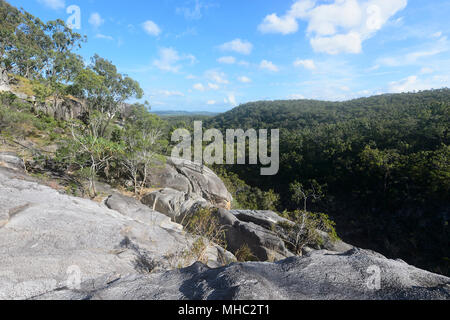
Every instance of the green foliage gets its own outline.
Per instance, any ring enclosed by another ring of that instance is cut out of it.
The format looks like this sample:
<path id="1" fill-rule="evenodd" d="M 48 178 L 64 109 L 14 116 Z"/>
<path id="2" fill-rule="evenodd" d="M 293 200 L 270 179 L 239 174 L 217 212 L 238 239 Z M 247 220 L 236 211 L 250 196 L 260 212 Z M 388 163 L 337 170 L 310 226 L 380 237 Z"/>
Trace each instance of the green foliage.
<path id="1" fill-rule="evenodd" d="M 232 205 L 234 209 L 264 210 L 271 210 L 276 211 L 279 203 L 280 197 L 271 189 L 265 192 L 257 187 L 252 187 L 246 184 L 243 180 L 239 179 L 238 175 L 226 170 L 220 166 L 216 166 L 215 171 L 224 183 L 227 189 L 233 195 L 233 201 Z"/>
<path id="2" fill-rule="evenodd" d="M 110 161 L 116 158 L 120 158 L 124 151 L 124 145 L 93 134 L 89 127 L 84 124 L 74 120 L 71 125 L 71 137 L 67 139 L 61 144 L 57 154 L 57 159 L 61 162 L 65 162 L 69 165 L 75 166 L 80 176 L 88 178 L 89 182 L 88 193 L 94 198 L 97 194 L 95 182 L 99 172 L 107 167 Z"/>
<path id="3" fill-rule="evenodd" d="M 273 189 L 281 197 L 278 208 L 292 210 L 305 207 L 300 201 L 304 196 L 296 194 L 296 190 L 309 191 L 314 180 L 322 189 L 323 195 L 315 202 L 310 196 L 306 208 L 310 211 L 327 212 L 337 224 L 340 235 L 354 245 L 373 249 L 393 258 L 400 257 L 412 264 L 438 272 L 449 274 L 448 264 L 443 263 L 442 257 L 448 256 L 447 250 L 450 233 L 448 226 L 450 180 L 449 175 L 449 165 L 450 89 L 441 89 L 405 94 L 391 94 L 340 102 L 332 102 L 304 100 L 255 102 L 240 106 L 231 111 L 215 117 L 205 123 L 204 127 L 215 127 L 223 130 L 231 128 L 280 129 L 280 170 L 278 175 L 270 177 L 259 176 L 259 166 L 228 166 L 227 171 L 250 186 L 255 186 L 263 190 Z"/>
<path id="4" fill-rule="evenodd" d="M 215 244 L 225 249 L 226 249 L 225 232 L 224 227 L 220 225 L 218 218 L 214 216 L 213 211 L 218 209 L 212 209 L 202 208 L 184 218 L 182 222 L 188 232 L 195 236 L 195 240 L 188 253 L 189 255 L 194 257 L 198 261 L 206 263 L 205 256 L 206 251 L 209 246 Z"/>
<path id="5" fill-rule="evenodd" d="M 290 250 L 298 255 L 302 255 L 302 250 L 305 246 L 318 247 L 320 248 L 323 244 L 324 239 L 320 232 L 326 232 L 328 235 L 331 241 L 335 241 L 339 240 L 335 228 L 335 223 L 330 219 L 328 215 L 321 213 L 313 213 L 301 210 L 297 210 L 292 212 L 285 212 L 281 215 L 292 221 L 292 223 L 286 222 L 279 222 L 275 228 L 275 230 L 280 237 L 284 240 Z"/>

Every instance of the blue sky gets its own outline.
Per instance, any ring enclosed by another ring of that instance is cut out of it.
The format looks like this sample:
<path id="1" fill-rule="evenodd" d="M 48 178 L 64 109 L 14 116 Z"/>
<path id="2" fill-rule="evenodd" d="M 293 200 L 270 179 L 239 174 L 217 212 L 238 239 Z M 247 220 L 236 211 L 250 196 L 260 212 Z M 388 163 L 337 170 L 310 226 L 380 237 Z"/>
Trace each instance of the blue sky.
<path id="1" fill-rule="evenodd" d="M 239 104 L 256 100 L 301 99 L 343 100 L 389 92 L 403 92 L 433 88 L 450 87 L 450 43 L 447 38 L 450 31 L 450 0 L 332 0 L 323 1 L 305 0 L 293 1 L 269 0 L 8 0 L 12 4 L 21 7 L 44 20 L 60 18 L 67 21 L 70 15 L 66 11 L 69 6 L 76 5 L 81 9 L 81 28 L 77 32 L 88 36 L 88 41 L 79 53 L 87 60 L 96 53 L 112 61 L 120 71 L 139 81 L 153 110 L 226 111 Z"/>

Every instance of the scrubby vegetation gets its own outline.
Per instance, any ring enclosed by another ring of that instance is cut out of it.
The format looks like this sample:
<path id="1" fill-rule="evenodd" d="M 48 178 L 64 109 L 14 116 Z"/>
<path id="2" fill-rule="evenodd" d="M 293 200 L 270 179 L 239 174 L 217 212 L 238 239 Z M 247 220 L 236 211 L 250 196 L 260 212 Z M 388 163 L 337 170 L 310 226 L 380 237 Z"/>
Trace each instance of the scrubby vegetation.
<path id="1" fill-rule="evenodd" d="M 23 140 L 33 143 L 36 151 L 30 155 L 33 159 L 31 171 L 40 163 L 41 168 L 51 164 L 51 169 L 68 174 L 73 178 L 82 182 L 87 180 L 86 192 L 93 198 L 97 195 L 96 182 L 99 179 L 115 185 L 125 185 L 127 180 L 132 182 L 132 191 L 137 195 L 145 188 L 148 169 L 157 162 L 162 163 L 160 154 L 168 142 L 161 134 L 165 123 L 158 117 L 149 113 L 148 105 L 135 104 L 131 106 L 124 104 L 128 99 L 135 98 L 140 99 L 144 93 L 139 84 L 128 76 L 119 73 L 113 63 L 97 55 L 92 56 L 91 65 L 85 65 L 81 57 L 76 52 L 87 39 L 74 32 L 60 20 L 45 23 L 25 11 L 14 8 L 4 1 L 0 0 L 1 41 L 0 46 L 0 69 L 2 76 L 14 93 L 3 93 L 0 98 L 0 133 L 3 139 L 19 146 Z M 80 101 L 81 109 L 76 117 L 66 118 L 56 113 L 66 99 Z M 47 145 L 53 145 L 52 152 L 43 152 L 37 150 Z"/>
<path id="2" fill-rule="evenodd" d="M 266 191 L 273 189 L 280 197 L 278 211 L 301 209 L 316 212 L 326 212 L 336 222 L 339 233 L 345 240 L 355 245 L 376 250 L 392 258 L 400 257 L 412 264 L 440 273 L 449 274 L 449 262 L 448 240 L 450 236 L 448 224 L 450 185 L 449 138 L 450 116 L 450 89 L 441 89 L 407 94 L 390 94 L 343 102 L 329 102 L 305 100 L 289 101 L 265 101 L 246 104 L 211 119 L 204 126 L 220 128 L 224 130 L 228 128 L 280 128 L 280 170 L 277 176 L 269 177 L 259 176 L 259 168 L 252 166 L 226 166 L 227 176 Z"/>

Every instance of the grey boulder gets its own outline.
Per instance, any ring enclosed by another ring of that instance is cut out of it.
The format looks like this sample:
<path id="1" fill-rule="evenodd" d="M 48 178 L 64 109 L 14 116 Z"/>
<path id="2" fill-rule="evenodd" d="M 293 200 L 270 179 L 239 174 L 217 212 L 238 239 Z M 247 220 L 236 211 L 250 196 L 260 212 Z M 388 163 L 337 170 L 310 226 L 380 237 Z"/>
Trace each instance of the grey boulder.
<path id="1" fill-rule="evenodd" d="M 252 223 L 271 231 L 275 229 L 278 223 L 293 223 L 293 222 L 280 216 L 276 213 L 272 211 L 264 210 L 266 211 L 254 210 L 231 210 L 228 212 L 235 216 L 238 220 L 243 222 Z M 333 241 L 327 233 L 317 229 L 318 234 L 322 239 L 322 244 L 313 249 L 314 248 L 305 248 L 304 252 L 307 253 L 313 250 L 318 250 L 323 249 L 336 252 L 346 252 L 354 247 L 346 243 L 341 240 L 337 240 Z"/>
<path id="2" fill-rule="evenodd" d="M 165 188 L 158 191 L 153 192 L 146 195 L 141 199 L 141 202 L 150 208 L 166 215 L 174 221 L 180 221 L 187 215 L 194 212 L 198 209 L 208 207 L 211 205 L 206 200 L 197 196 L 193 198 L 186 193 L 169 188 Z"/>
<path id="3" fill-rule="evenodd" d="M 244 246 L 248 246 L 255 258 L 261 261 L 271 261 L 283 259 L 292 256 L 293 254 L 287 250 L 283 241 L 272 231 L 252 222 L 240 221 L 232 211 L 228 211 L 223 209 L 219 209 L 214 213 L 218 219 L 220 225 L 224 226 L 227 247 L 231 252 L 235 253 Z"/>
<path id="4" fill-rule="evenodd" d="M 230 194 L 221 180 L 213 171 L 206 167 L 187 160 L 169 157 L 165 164 L 154 168 L 151 172 L 148 177 L 152 187 L 159 188 L 168 188 L 176 190 L 186 194 L 192 199 L 203 198 L 213 206 L 228 209 L 230 209 L 232 198 Z"/>
<path id="5" fill-rule="evenodd" d="M 23 299 L 38 298 L 47 292 L 67 287 L 74 272 L 83 283 L 95 283 L 103 281 L 113 281 L 127 275 L 152 272 L 171 269 L 190 265 L 196 261 L 195 257 L 186 255 L 195 239 L 181 230 L 181 226 L 172 222 L 164 215 L 134 201 L 114 196 L 106 201 L 113 211 L 104 204 L 85 199 L 77 198 L 62 194 L 51 188 L 41 185 L 22 173 L 0 167 L 0 299 Z M 210 244 L 204 252 L 204 261 L 213 268 L 224 264 L 224 260 L 233 258 L 231 254 L 216 246 Z"/>
<path id="6" fill-rule="evenodd" d="M 16 170 L 20 170 L 21 171 L 25 169 L 25 165 L 23 159 L 18 156 L 17 154 L 10 152 L 0 152 L 0 166 L 6 167 L 9 168 Z"/>

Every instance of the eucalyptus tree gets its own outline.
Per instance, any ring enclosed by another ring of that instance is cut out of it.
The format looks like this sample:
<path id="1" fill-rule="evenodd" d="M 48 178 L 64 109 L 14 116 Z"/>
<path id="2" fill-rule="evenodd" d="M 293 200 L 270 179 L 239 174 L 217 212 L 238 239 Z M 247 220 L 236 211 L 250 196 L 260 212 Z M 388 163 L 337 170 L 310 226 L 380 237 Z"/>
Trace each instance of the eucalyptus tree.
<path id="1" fill-rule="evenodd" d="M 88 108 L 88 116 L 94 112 L 98 112 L 101 117 L 101 124 L 96 128 L 98 136 L 106 137 L 108 128 L 113 123 L 125 101 L 132 98 L 140 99 L 143 95 L 143 91 L 138 82 L 125 75 L 118 72 L 116 66 L 109 61 L 96 55 L 92 59 L 92 64 L 80 72 L 74 80 L 73 91 L 81 98 L 86 100 Z"/>
<path id="2" fill-rule="evenodd" d="M 49 38 L 47 45 L 46 55 L 45 59 L 46 65 L 44 71 L 44 76 L 48 84 L 52 90 L 52 94 L 56 108 L 58 99 L 65 93 L 66 86 L 74 81 L 79 72 L 83 69 L 84 65 L 83 58 L 74 52 L 77 49 L 81 48 L 81 44 L 85 41 L 85 37 L 83 37 L 79 34 L 74 32 L 66 25 L 64 21 L 58 20 L 48 22 L 45 27 L 45 31 Z"/>

